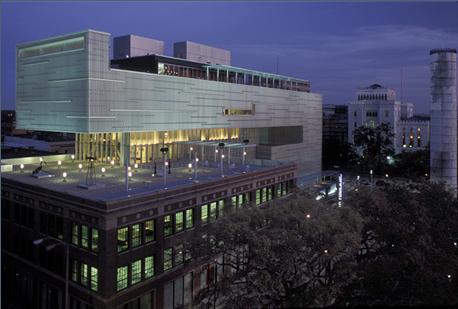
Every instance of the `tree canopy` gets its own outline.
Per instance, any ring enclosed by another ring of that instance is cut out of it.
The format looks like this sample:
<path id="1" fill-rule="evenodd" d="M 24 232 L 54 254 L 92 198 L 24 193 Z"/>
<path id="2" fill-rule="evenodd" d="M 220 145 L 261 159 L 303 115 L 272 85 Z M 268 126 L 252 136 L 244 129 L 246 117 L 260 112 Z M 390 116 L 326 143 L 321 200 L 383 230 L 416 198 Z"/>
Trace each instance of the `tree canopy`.
<path id="1" fill-rule="evenodd" d="M 402 187 L 394 186 L 381 190 L 369 192 L 365 191 L 355 193 L 347 203 L 359 211 L 365 220 L 362 236 L 363 240 L 361 250 L 358 256 L 357 278 L 340 297 L 339 304 L 344 305 L 447 305 L 458 304 L 458 233 L 458 205 L 454 194 L 446 190 L 442 184 L 433 184 L 425 183 L 420 185 L 420 190 L 411 192 Z"/>
<path id="2" fill-rule="evenodd" d="M 365 169 L 373 169 L 376 174 L 380 174 L 387 162 L 387 157 L 394 155 L 393 140 L 394 134 L 392 133 L 390 125 L 385 123 L 383 123 L 376 127 L 362 126 L 354 130 L 354 143 L 359 149 L 362 155 L 361 160 Z"/>
<path id="3" fill-rule="evenodd" d="M 236 308 L 306 306 L 324 306 L 332 304 L 342 288 L 350 282 L 354 272 L 355 258 L 360 241 L 362 223 L 358 214 L 349 208 L 337 208 L 316 203 L 301 193 L 273 202 L 266 208 L 249 208 L 235 211 L 211 225 L 197 229 L 192 241 L 193 256 L 206 257 L 215 261 L 220 267 L 224 266 L 225 278 L 213 283 L 202 296 L 208 300 L 219 298 L 227 307 Z M 222 255 L 224 259 L 213 259 Z"/>

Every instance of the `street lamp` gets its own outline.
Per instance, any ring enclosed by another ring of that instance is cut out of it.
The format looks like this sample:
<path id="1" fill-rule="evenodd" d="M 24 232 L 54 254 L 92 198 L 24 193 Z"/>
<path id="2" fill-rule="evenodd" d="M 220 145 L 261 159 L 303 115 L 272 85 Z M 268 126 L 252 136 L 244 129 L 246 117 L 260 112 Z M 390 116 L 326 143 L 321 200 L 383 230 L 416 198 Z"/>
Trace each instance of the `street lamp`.
<path id="1" fill-rule="evenodd" d="M 193 147 L 190 147 L 189 150 L 189 162 L 191 162 L 192 155 Z"/>
<path id="2" fill-rule="evenodd" d="M 111 163 L 111 168 L 113 168 L 115 163 L 114 159 L 113 161 L 112 159 L 110 163 Z"/>
<path id="3" fill-rule="evenodd" d="M 197 179 L 197 171 L 199 159 L 197 156 L 195 159 L 195 163 L 194 170 L 195 174 L 194 178 Z"/>
<path id="4" fill-rule="evenodd" d="M 101 168 L 102 176 L 103 178 L 105 176 L 106 168 L 104 167 Z"/>
<path id="5" fill-rule="evenodd" d="M 371 168 L 370 173 L 370 180 L 372 184 L 373 181 L 373 171 Z"/>
<path id="6" fill-rule="evenodd" d="M 62 164 L 62 161 L 60 160 L 57 161 L 58 168 L 60 168 Z"/>
<path id="7" fill-rule="evenodd" d="M 222 142 L 218 144 L 218 146 L 221 150 L 221 158 L 220 162 L 221 176 L 221 177 L 225 176 L 223 174 L 223 166 L 224 152 L 224 148 L 225 144 Z"/>
<path id="8" fill-rule="evenodd" d="M 71 155 L 72 163 L 73 163 L 75 159 L 75 155 L 73 154 Z"/>
<path id="9" fill-rule="evenodd" d="M 49 236 L 44 238 L 38 239 L 33 241 L 33 245 L 38 246 L 44 242 L 44 241 L 49 239 L 57 242 L 57 243 L 46 246 L 44 250 L 49 251 L 62 244 L 65 248 L 65 261 L 66 259 L 65 266 L 65 292 L 64 290 L 65 298 L 65 304 L 64 308 L 67 309 L 69 308 L 69 277 L 68 279 L 69 273 L 69 244 L 57 238 L 49 237 Z"/>
<path id="10" fill-rule="evenodd" d="M 67 172 L 63 172 L 62 176 L 63 178 L 63 182 L 66 182 L 67 174 Z"/>
<path id="11" fill-rule="evenodd" d="M 168 161 L 165 160 L 167 154 L 169 150 L 168 147 L 162 147 L 160 150 L 162 154 L 163 160 L 163 171 L 164 183 L 164 187 L 166 186 L 166 182 L 167 174 L 166 169 L 168 165 Z"/>
<path id="12" fill-rule="evenodd" d="M 214 158 L 216 159 L 214 159 L 215 163 L 216 163 L 218 151 L 218 149 L 215 149 L 215 154 Z"/>
<path id="13" fill-rule="evenodd" d="M 23 173 L 24 165 L 25 164 L 20 164 L 20 172 Z"/>
<path id="14" fill-rule="evenodd" d="M 245 147 L 244 145 L 243 149 L 242 164 L 244 166 L 245 166 L 245 162 L 247 153 L 246 154 Z M 242 141 L 244 142 L 243 143 L 246 145 L 248 145 L 249 141 L 250 140 L 246 139 Z"/>
<path id="15" fill-rule="evenodd" d="M 78 165 L 79 171 L 82 172 L 83 165 L 81 163 L 79 164 Z"/>

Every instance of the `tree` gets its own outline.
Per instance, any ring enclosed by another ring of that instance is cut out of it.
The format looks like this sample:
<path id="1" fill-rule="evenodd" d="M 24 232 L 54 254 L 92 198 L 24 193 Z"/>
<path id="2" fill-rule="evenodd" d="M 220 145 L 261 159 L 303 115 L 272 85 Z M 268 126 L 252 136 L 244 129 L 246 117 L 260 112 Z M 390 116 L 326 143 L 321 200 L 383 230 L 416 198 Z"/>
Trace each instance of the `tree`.
<path id="1" fill-rule="evenodd" d="M 404 151 L 394 156 L 394 165 L 389 167 L 388 171 L 390 175 L 401 177 L 412 178 L 425 177 L 429 174 L 430 166 L 430 152 L 429 148 L 416 151 Z"/>
<path id="2" fill-rule="evenodd" d="M 352 280 L 353 270 L 356 265 L 355 256 L 361 240 L 361 219 L 356 212 L 348 208 L 339 208 L 318 204 L 301 192 L 290 197 L 272 201 L 268 207 L 240 209 L 229 214 L 210 225 L 198 228 L 190 241 L 193 256 L 201 257 L 200 262 L 212 262 L 225 269 L 222 280 L 216 280 L 201 294 L 201 301 L 215 305 L 218 299 L 225 307 L 236 308 L 298 306 L 324 306 L 332 304 L 337 296 L 346 284 Z"/>
<path id="3" fill-rule="evenodd" d="M 341 305 L 361 306 L 382 305 L 409 305 L 458 305 L 458 203 L 453 193 L 446 190 L 442 184 L 421 183 L 417 185 L 419 189 L 414 191 L 398 186 L 392 186 L 383 190 L 367 191 L 361 190 L 353 195 L 346 204 L 358 209 L 364 219 L 363 239 L 359 255 L 355 281 L 347 287 L 338 302 Z"/>
<path id="4" fill-rule="evenodd" d="M 389 124 L 383 123 L 376 127 L 362 126 L 356 129 L 354 133 L 354 140 L 355 146 L 359 147 L 362 154 L 363 164 L 367 169 L 373 169 L 376 174 L 380 174 L 385 166 L 387 161 L 386 158 L 394 154 L 393 144 L 392 140 L 394 135 L 392 132 Z"/>

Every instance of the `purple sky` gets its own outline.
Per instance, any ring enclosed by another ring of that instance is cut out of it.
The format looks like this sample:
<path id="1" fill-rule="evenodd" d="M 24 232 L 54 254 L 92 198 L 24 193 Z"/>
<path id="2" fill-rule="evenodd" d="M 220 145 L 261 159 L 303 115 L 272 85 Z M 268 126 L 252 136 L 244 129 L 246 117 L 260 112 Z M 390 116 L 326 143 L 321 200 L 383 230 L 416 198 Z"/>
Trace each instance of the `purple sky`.
<path id="1" fill-rule="evenodd" d="M 318 3 L 296 2 L 287 3 L 265 2 L 175 2 L 103 2 L 42 2 L 1 3 L 1 109 L 14 108 L 15 96 L 15 44 L 87 29 L 93 29 L 108 32 L 115 36 L 127 34 L 137 34 L 165 41 L 167 54 L 171 55 L 173 42 L 189 40 L 232 50 L 232 65 L 276 73 L 276 57 L 279 56 L 279 73 L 310 80 L 313 92 L 323 93 L 324 104 L 346 104 L 354 98 L 356 89 L 376 82 L 395 89 L 400 99 L 400 67 L 404 69 L 404 99 L 415 103 L 417 112 L 427 113 L 429 109 L 429 49 L 447 47 L 458 48 L 458 3 Z"/>

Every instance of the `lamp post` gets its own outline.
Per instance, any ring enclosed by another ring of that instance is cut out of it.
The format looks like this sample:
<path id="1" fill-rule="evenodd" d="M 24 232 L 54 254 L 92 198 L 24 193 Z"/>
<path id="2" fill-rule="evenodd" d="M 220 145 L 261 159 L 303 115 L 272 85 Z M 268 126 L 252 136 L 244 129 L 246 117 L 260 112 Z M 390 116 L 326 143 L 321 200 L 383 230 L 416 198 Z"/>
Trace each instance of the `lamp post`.
<path id="1" fill-rule="evenodd" d="M 370 173 L 370 181 L 372 185 L 373 179 L 373 171 L 371 168 Z"/>
<path id="2" fill-rule="evenodd" d="M 224 152 L 224 148 L 225 144 L 222 142 L 218 144 L 219 149 L 220 147 L 221 153 L 220 161 L 221 177 L 225 176 L 223 174 L 223 166 Z"/>
<path id="3" fill-rule="evenodd" d="M 41 244 L 46 240 L 49 239 L 57 242 L 57 243 L 46 246 L 44 250 L 49 251 L 62 244 L 65 248 L 65 284 L 64 293 L 65 303 L 64 308 L 67 309 L 69 308 L 69 277 L 68 279 L 69 273 L 69 247 L 68 243 L 61 240 L 57 238 L 50 237 L 47 237 L 39 239 L 33 241 L 33 245 L 37 246 Z"/>
<path id="4" fill-rule="evenodd" d="M 218 149 L 215 149 L 215 154 L 214 159 L 215 163 L 216 163 L 218 151 Z"/>
<path id="5" fill-rule="evenodd" d="M 191 162 L 192 156 L 193 147 L 190 147 L 189 150 L 189 162 Z"/>
<path id="6" fill-rule="evenodd" d="M 245 168 L 245 163 L 247 152 L 246 154 L 245 147 L 247 146 L 244 146 L 243 149 L 242 164 Z M 249 141 L 248 139 L 244 139 L 243 142 L 246 145 L 248 145 Z"/>
<path id="7" fill-rule="evenodd" d="M 195 163 L 194 170 L 195 174 L 194 178 L 197 179 L 197 171 L 199 159 L 197 156 L 195 159 Z"/>
<path id="8" fill-rule="evenodd" d="M 166 169 L 168 165 L 168 161 L 165 159 L 169 149 L 167 148 L 169 147 L 162 147 L 160 150 L 162 154 L 163 160 L 163 169 L 164 185 L 165 188 L 166 184 L 167 173 Z"/>

